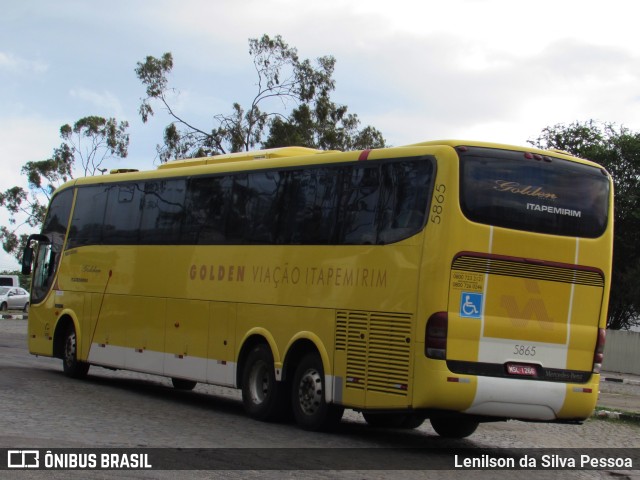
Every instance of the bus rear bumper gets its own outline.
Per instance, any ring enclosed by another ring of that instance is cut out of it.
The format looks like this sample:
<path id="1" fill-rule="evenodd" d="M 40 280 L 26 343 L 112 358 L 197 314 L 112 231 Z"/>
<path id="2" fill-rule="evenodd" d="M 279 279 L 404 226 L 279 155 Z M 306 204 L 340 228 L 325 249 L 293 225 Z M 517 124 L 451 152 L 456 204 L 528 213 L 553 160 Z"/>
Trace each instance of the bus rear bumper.
<path id="1" fill-rule="evenodd" d="M 553 381 L 531 378 L 506 377 L 453 373 L 444 362 L 425 358 L 424 364 L 418 364 L 418 371 L 429 372 L 430 381 L 415 381 L 411 408 L 419 410 L 435 409 L 487 418 L 497 418 L 547 422 L 580 421 L 590 417 L 596 405 L 600 378 L 599 374 L 593 374 L 584 382 L 573 382 Z"/>
<path id="2" fill-rule="evenodd" d="M 463 412 L 468 414 L 538 421 L 553 421 L 565 419 L 573 419 L 586 418 L 591 415 L 597 400 L 597 386 L 574 385 L 558 382 L 512 379 L 488 377 L 476 377 L 476 391 L 471 405 Z"/>

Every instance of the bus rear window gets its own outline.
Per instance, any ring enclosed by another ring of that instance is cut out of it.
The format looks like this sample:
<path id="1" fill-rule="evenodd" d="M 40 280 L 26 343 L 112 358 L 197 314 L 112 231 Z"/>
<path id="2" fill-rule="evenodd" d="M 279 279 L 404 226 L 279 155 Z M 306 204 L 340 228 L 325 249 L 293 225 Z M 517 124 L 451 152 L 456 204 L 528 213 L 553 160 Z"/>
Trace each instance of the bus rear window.
<path id="1" fill-rule="evenodd" d="M 594 238 L 603 234 L 608 221 L 609 179 L 603 169 L 551 157 L 527 158 L 523 152 L 518 152 L 484 148 L 470 148 L 460 153 L 461 167 L 461 208 L 471 221 L 502 227 L 558 235 Z"/>

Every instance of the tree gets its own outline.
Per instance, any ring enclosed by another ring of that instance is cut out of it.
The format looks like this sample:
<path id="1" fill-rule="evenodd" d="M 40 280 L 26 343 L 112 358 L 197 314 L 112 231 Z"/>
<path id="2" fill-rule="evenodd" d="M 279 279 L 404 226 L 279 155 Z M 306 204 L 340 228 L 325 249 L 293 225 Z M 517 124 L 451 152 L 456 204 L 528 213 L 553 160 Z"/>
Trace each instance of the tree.
<path id="1" fill-rule="evenodd" d="M 385 148 L 385 141 L 381 133 L 373 127 L 368 126 L 361 130 L 358 129 L 360 122 L 356 114 L 347 114 L 347 107 L 337 105 L 327 97 L 319 99 L 312 104 L 304 104 L 295 109 L 287 119 L 276 117 L 271 121 L 269 135 L 262 147 L 271 148 L 296 145 L 327 150 L 358 150 L 370 148 Z"/>
<path id="2" fill-rule="evenodd" d="M 61 126 L 60 133 L 64 142 L 60 148 L 65 148 L 74 162 L 80 161 L 80 166 L 83 176 L 94 175 L 98 171 L 104 171 L 101 167 L 106 160 L 116 157 L 124 158 L 128 155 L 129 136 L 126 132 L 129 124 L 125 121 L 119 123 L 113 118 L 106 119 L 98 116 L 90 116 L 79 119 L 72 127 L 68 124 Z"/>
<path id="3" fill-rule="evenodd" d="M 128 122 L 118 122 L 113 118 L 106 119 L 98 116 L 90 116 L 79 119 L 73 126 L 66 124 L 60 128 L 60 135 L 63 141 L 59 147 L 54 148 L 52 157 L 44 160 L 27 162 L 21 169 L 21 173 L 27 177 L 27 190 L 20 186 L 14 186 L 0 193 L 0 205 L 8 211 L 10 228 L 6 226 L 0 227 L 0 237 L 4 250 L 19 259 L 29 234 L 18 234 L 20 227 L 27 225 L 35 230 L 43 223 L 48 204 L 55 189 L 63 183 L 74 178 L 74 171 L 78 171 L 81 175 L 94 175 L 97 171 L 105 172 L 101 167 L 107 160 L 117 157 L 126 158 L 130 135 L 126 133 Z"/>
<path id="4" fill-rule="evenodd" d="M 640 133 L 633 132 L 626 128 L 609 123 L 600 124 L 592 121 L 578 122 L 568 125 L 557 125 L 545 128 L 537 139 L 529 142 L 540 148 L 557 148 L 594 161 L 606 168 L 612 176 L 615 194 L 614 217 L 615 224 L 612 284 L 608 316 L 608 328 L 619 329 L 639 324 L 640 306 L 640 252 L 640 242 Z"/>
<path id="5" fill-rule="evenodd" d="M 272 38 L 265 34 L 259 39 L 249 39 L 249 53 L 252 57 L 257 79 L 257 90 L 246 108 L 239 103 L 233 103 L 231 113 L 214 115 L 214 128 L 207 131 L 196 126 L 180 116 L 171 105 L 171 95 L 175 90 L 169 87 L 168 76 L 174 67 L 172 53 L 165 53 L 160 59 L 149 55 L 144 62 L 138 62 L 135 71 L 138 78 L 146 88 L 146 97 L 142 99 L 139 112 L 144 123 L 155 113 L 152 106 L 152 102 L 159 102 L 174 121 L 165 128 L 164 145 L 157 147 L 159 157 L 162 162 L 187 156 L 200 156 L 249 150 L 259 145 L 265 148 L 293 145 L 337 149 L 364 148 L 384 146 L 384 140 L 380 132 L 372 127 L 358 130 L 360 122 L 356 115 L 347 113 L 347 107 L 333 103 L 330 99 L 330 94 L 335 88 L 333 77 L 335 59 L 330 56 L 319 57 L 314 65 L 308 60 L 301 60 L 296 49 L 287 45 L 279 35 Z M 296 107 L 288 117 L 279 111 L 294 103 Z M 267 141 L 262 141 L 268 129 Z"/>

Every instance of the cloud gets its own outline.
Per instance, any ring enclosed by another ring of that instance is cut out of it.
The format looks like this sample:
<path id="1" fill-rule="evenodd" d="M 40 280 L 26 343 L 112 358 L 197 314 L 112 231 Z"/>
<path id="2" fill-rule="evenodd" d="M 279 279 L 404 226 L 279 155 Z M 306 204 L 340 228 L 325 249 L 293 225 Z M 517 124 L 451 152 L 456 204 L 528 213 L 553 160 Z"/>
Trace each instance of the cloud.
<path id="1" fill-rule="evenodd" d="M 36 60 L 27 60 L 16 56 L 11 53 L 0 52 L 0 71 L 4 71 L 15 74 L 42 74 L 48 70 L 48 65 L 42 61 Z"/>
<path id="2" fill-rule="evenodd" d="M 59 144 L 58 129 L 63 122 L 59 120 L 46 120 L 39 118 L 16 117 L 0 118 L 0 158 L 2 162 L 2 174 L 0 178 L 0 192 L 17 185 L 27 189 L 27 179 L 21 174 L 21 168 L 27 161 L 42 160 L 50 157 L 54 147 Z M 0 248 L 0 270 L 13 270 L 18 268 L 15 259 L 6 253 Z M 0 225 L 8 226 L 11 230 L 22 222 L 17 220 L 16 225 L 9 225 L 7 212 L 4 208 L 0 208 Z M 29 226 L 19 228 L 18 233 L 30 233 Z"/>
<path id="3" fill-rule="evenodd" d="M 496 48 L 482 48 L 466 39 L 454 35 L 420 36 L 410 33 L 400 33 L 390 43 L 372 39 L 365 47 L 354 46 L 346 57 L 338 57 L 338 93 L 347 89 L 346 103 L 363 121 L 379 128 L 390 142 L 396 145 L 428 139 L 458 137 L 521 144 L 538 134 L 547 125 L 592 119 L 617 122 L 634 129 L 639 127 L 637 86 L 640 82 L 640 64 L 637 53 L 622 46 L 594 45 L 589 39 L 557 38 L 538 51 L 517 54 Z"/>
<path id="4" fill-rule="evenodd" d="M 88 103 L 97 108 L 101 111 L 105 111 L 117 117 L 122 117 L 124 110 L 122 104 L 116 95 L 108 91 L 98 92 L 84 88 L 74 88 L 69 91 L 70 96 Z"/>
<path id="5" fill-rule="evenodd" d="M 21 167 L 28 161 L 42 160 L 50 157 L 54 148 L 60 144 L 59 129 L 64 122 L 59 119 L 49 119 L 22 117 L 0 118 L 0 158 L 2 162 L 3 171 L 0 177 L 0 189 L 4 190 L 12 186 L 22 184 L 26 185 L 26 181 L 20 174 Z"/>

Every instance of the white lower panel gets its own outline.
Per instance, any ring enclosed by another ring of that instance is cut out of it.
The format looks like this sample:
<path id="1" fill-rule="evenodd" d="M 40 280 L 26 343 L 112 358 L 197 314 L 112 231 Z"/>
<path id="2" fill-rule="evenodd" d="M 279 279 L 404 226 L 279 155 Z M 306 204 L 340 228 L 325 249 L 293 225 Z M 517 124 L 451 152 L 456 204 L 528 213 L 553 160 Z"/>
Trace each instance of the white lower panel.
<path id="1" fill-rule="evenodd" d="M 523 380 L 486 377 L 477 377 L 478 384 L 475 398 L 471 407 L 464 413 L 534 420 L 553 420 L 557 418 L 557 414 L 564 404 L 566 393 L 566 385 L 562 383 L 543 382 Z"/>
<path id="2" fill-rule="evenodd" d="M 234 362 L 228 362 L 209 359 L 207 362 L 206 370 L 207 374 L 207 383 L 225 386 L 234 387 L 236 386 L 236 374 L 237 364 Z"/>
<path id="3" fill-rule="evenodd" d="M 102 344 L 92 344 L 88 357 L 88 362 L 92 364 L 120 368 L 125 368 L 125 361 L 127 348 Z"/>
<path id="4" fill-rule="evenodd" d="M 130 370 L 159 375 L 193 380 L 198 382 L 235 387 L 236 363 L 204 358 L 184 356 L 180 357 L 173 354 L 147 350 L 140 350 L 118 346 L 98 344 L 92 344 L 88 358 L 89 363 L 96 365 Z"/>
<path id="5" fill-rule="evenodd" d="M 163 363 L 164 359 L 162 353 L 148 350 L 138 350 L 131 348 L 116 347 L 125 350 L 125 363 L 123 368 L 136 371 L 160 375 L 162 375 Z"/>
<path id="6" fill-rule="evenodd" d="M 207 378 L 207 360 L 199 357 L 181 356 L 169 354 L 162 354 L 164 358 L 164 375 L 171 377 L 190 379 L 206 382 Z"/>

